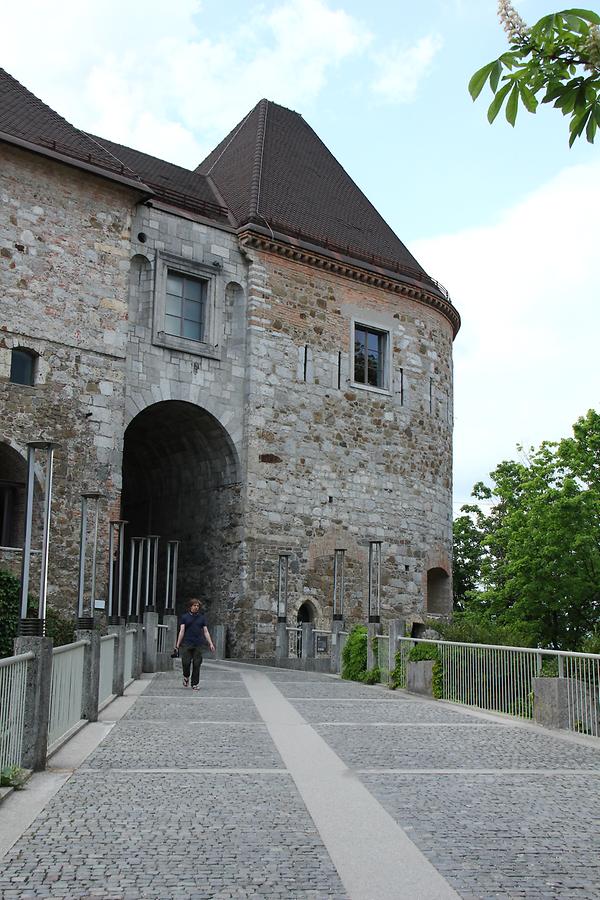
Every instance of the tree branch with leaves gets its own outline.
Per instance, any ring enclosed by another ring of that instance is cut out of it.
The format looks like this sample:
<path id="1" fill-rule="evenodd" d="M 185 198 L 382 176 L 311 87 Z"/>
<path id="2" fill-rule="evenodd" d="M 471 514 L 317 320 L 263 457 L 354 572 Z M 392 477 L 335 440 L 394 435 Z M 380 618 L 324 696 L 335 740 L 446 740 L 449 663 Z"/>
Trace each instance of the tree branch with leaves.
<path id="1" fill-rule="evenodd" d="M 488 122 L 493 123 L 504 103 L 506 119 L 514 127 L 520 102 L 529 113 L 535 113 L 540 103 L 551 103 L 569 118 L 569 147 L 585 132 L 588 141 L 593 144 L 600 121 L 600 15 L 590 10 L 582 9 L 568 9 L 545 16 L 529 28 L 508 0 L 499 0 L 498 15 L 509 38 L 510 50 L 477 71 L 469 81 L 469 92 L 475 101 L 488 81 L 494 97 L 488 109 Z"/>

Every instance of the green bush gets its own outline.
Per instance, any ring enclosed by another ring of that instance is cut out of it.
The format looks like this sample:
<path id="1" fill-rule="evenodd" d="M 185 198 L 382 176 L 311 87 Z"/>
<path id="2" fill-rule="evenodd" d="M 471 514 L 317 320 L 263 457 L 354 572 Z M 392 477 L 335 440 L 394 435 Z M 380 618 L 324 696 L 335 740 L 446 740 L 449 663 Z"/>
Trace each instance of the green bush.
<path id="1" fill-rule="evenodd" d="M 390 674 L 390 688 L 395 689 L 406 686 L 406 669 L 401 648 L 395 653 L 395 665 Z"/>
<path id="2" fill-rule="evenodd" d="M 379 684 L 381 680 L 381 672 L 379 667 L 375 666 L 373 669 L 365 671 L 362 675 L 360 679 L 363 683 L 370 685 Z"/>
<path id="3" fill-rule="evenodd" d="M 0 787 L 12 787 L 17 790 L 23 789 L 24 784 L 28 777 L 29 772 L 16 765 L 9 765 L 11 766 L 6 766 L 0 770 Z"/>
<path id="4" fill-rule="evenodd" d="M 13 650 L 13 641 L 17 634 L 19 620 L 20 580 L 6 570 L 0 570 L 0 657 L 12 656 Z"/>
<path id="5" fill-rule="evenodd" d="M 17 635 L 20 615 L 20 580 L 12 574 L 4 570 L 0 570 L 0 658 L 13 655 L 13 642 Z M 74 619 L 66 617 L 48 606 L 46 613 L 46 635 L 52 639 L 55 647 L 73 642 L 74 637 Z M 30 602 L 29 615 L 33 616 L 37 615 L 37 609 Z"/>
<path id="6" fill-rule="evenodd" d="M 433 660 L 434 662 L 432 669 L 432 691 L 434 698 L 439 699 L 443 696 L 443 672 L 442 663 L 439 654 L 437 645 L 433 643 L 418 643 L 409 651 L 408 658 L 410 662 L 416 662 L 426 660 Z"/>
<path id="7" fill-rule="evenodd" d="M 368 632 L 366 626 L 356 626 L 350 633 L 347 638 L 342 653 L 342 669 L 341 674 L 343 679 L 358 681 L 362 681 L 365 673 L 367 672 L 367 638 Z"/>

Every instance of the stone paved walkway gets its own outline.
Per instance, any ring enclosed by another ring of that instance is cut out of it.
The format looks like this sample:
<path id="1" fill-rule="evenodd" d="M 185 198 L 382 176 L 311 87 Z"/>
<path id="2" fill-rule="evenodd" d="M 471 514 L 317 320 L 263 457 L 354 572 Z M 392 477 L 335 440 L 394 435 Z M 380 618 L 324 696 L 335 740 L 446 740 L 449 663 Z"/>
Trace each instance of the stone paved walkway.
<path id="1" fill-rule="evenodd" d="M 94 751 L 72 775 L 0 862 L 1 898 L 165 898 L 350 898 L 354 900 L 465 898 L 600 898 L 600 741 L 563 736 L 404 694 L 343 682 L 331 677 L 226 663 L 208 663 L 203 667 L 200 693 L 182 689 L 179 674 L 158 674 Z M 0 818 L 16 808 L 20 796 L 14 795 L 0 807 Z"/>

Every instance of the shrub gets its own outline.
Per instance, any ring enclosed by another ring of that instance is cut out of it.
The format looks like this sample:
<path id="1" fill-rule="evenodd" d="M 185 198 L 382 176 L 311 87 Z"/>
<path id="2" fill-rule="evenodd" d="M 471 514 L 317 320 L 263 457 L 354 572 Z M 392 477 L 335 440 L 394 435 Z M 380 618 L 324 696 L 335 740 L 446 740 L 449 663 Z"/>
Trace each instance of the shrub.
<path id="1" fill-rule="evenodd" d="M 362 681 L 363 677 L 367 670 L 367 628 L 364 626 L 356 626 L 350 633 L 347 638 L 342 653 L 342 678 L 349 680 Z"/>
<path id="2" fill-rule="evenodd" d="M 20 582 L 18 578 L 4 570 L 0 570 L 0 658 L 13 655 L 13 642 L 17 635 L 20 615 Z M 48 606 L 46 613 L 46 635 L 52 639 L 55 647 L 73 642 L 74 619 L 66 617 Z M 37 614 L 36 608 L 30 604 L 29 614 L 33 616 Z"/>
<path id="3" fill-rule="evenodd" d="M 19 618 L 20 586 L 20 580 L 6 570 L 0 570 L 0 658 L 13 655 L 13 641 L 17 634 Z"/>
<path id="4" fill-rule="evenodd" d="M 361 681 L 368 685 L 379 684 L 381 680 L 381 672 L 379 667 L 375 666 L 373 669 L 365 671 L 360 678 Z"/>
<path id="5" fill-rule="evenodd" d="M 437 646 L 435 643 L 417 643 L 409 652 L 408 658 L 410 662 L 416 662 L 426 660 L 434 660 L 432 671 L 432 690 L 434 698 L 439 699 L 443 696 L 443 669 Z"/>

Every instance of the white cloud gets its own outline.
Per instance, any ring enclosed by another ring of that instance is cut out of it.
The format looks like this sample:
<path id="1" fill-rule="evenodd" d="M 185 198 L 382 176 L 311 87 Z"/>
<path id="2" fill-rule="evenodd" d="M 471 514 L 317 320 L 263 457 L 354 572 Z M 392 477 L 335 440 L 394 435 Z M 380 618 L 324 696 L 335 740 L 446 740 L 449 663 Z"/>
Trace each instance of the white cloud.
<path id="1" fill-rule="evenodd" d="M 220 37 L 216 31 L 208 37 L 198 1 L 180 0 L 166 7 L 160 0 L 127 4 L 106 0 L 101 5 L 62 0 L 59 17 L 53 6 L 33 0 L 25 0 L 18 8 L 5 14 L 0 42 L 0 53 L 5 68 L 77 126 L 190 167 L 195 166 L 210 148 L 263 96 L 294 108 L 304 107 L 318 96 L 333 68 L 362 53 L 372 39 L 362 23 L 343 10 L 330 8 L 324 0 L 289 0 L 273 7 L 249 9 L 242 23 Z"/>
<path id="2" fill-rule="evenodd" d="M 486 476 L 503 458 L 515 458 L 517 442 L 527 447 L 568 435 L 573 422 L 591 407 L 600 405 L 600 381 L 598 363 L 598 334 L 600 330 L 597 260 L 600 238 L 600 162 L 569 167 L 508 211 L 493 225 L 411 244 L 411 250 L 427 269 L 447 285 L 464 323 L 455 343 L 455 494 L 464 503 L 473 484 Z"/>
<path id="3" fill-rule="evenodd" d="M 433 59 L 444 43 L 439 35 L 427 35 L 419 40 L 412 46 L 405 49 L 395 44 L 384 53 L 375 54 L 374 58 L 378 73 L 371 86 L 373 91 L 382 101 L 390 103 L 403 103 L 412 102 L 415 98 L 419 84 L 430 69 Z"/>

